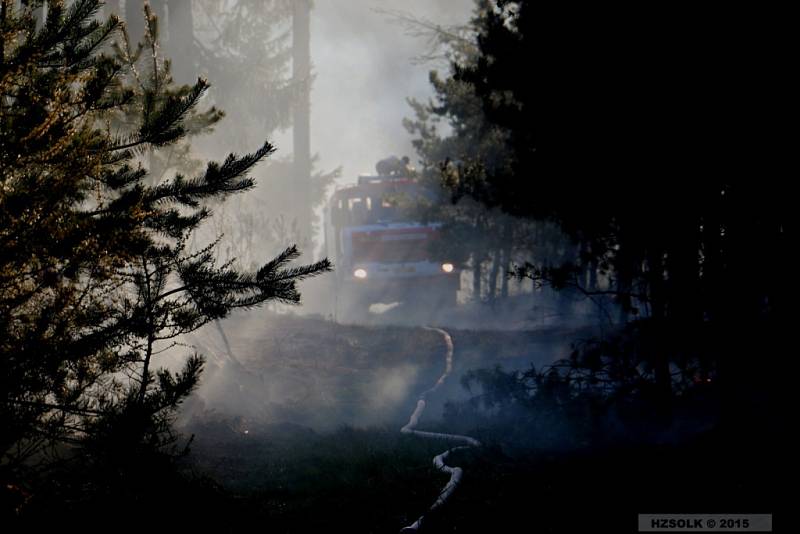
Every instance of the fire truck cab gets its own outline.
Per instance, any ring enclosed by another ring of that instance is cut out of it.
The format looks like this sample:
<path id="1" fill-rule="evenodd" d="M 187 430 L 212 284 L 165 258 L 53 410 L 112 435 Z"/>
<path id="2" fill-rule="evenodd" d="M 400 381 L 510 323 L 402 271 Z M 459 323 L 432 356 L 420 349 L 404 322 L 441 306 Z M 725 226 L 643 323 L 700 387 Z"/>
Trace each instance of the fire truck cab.
<path id="1" fill-rule="evenodd" d="M 432 306 L 450 306 L 455 304 L 460 278 L 460 268 L 442 255 L 439 245 L 441 224 L 421 222 L 409 215 L 409 210 L 402 206 L 417 199 L 432 196 L 412 177 L 394 174 L 390 175 L 361 175 L 357 184 L 340 189 L 335 192 L 327 208 L 325 235 L 328 256 L 335 262 L 337 308 L 354 315 L 365 313 L 373 303 L 400 302 L 404 304 Z"/>

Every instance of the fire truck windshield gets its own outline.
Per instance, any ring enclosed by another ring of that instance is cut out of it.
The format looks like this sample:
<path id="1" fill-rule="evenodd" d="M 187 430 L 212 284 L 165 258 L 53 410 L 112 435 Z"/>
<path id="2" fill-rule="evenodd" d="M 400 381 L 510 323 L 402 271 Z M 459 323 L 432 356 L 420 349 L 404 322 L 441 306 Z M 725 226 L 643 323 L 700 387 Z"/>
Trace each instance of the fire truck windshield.
<path id="1" fill-rule="evenodd" d="M 430 229 L 424 227 L 401 232 L 390 232 L 382 231 L 353 233 L 353 262 L 377 262 L 384 263 L 425 261 L 430 255 L 428 248 L 433 235 Z"/>
<path id="2" fill-rule="evenodd" d="M 369 186 L 352 188 L 341 193 L 334 201 L 332 208 L 333 224 L 342 227 L 387 223 L 403 222 L 409 220 L 409 200 L 425 195 L 415 184 L 403 187 L 394 186 L 390 187 Z"/>

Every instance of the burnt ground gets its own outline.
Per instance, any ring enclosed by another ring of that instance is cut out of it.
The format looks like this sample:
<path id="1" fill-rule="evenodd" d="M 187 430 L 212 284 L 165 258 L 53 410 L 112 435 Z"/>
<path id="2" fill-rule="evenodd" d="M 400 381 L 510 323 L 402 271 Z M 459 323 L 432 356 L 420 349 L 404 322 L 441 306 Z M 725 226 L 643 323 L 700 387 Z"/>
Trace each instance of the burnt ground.
<path id="1" fill-rule="evenodd" d="M 212 356 L 204 385 L 182 416 L 183 429 L 195 436 L 183 467 L 192 482 L 191 501 L 200 503 L 196 518 L 215 522 L 222 517 L 226 532 L 255 523 L 272 532 L 396 532 L 426 511 L 448 478 L 431 466 L 431 458 L 447 445 L 399 433 L 420 393 L 432 385 L 443 370 L 444 345 L 440 334 L 417 327 L 339 325 L 323 319 L 266 314 L 245 323 L 231 320 L 224 327 L 238 365 Z M 507 446 L 503 436 L 475 428 L 486 446 L 454 455 L 450 463 L 465 468 L 464 480 L 447 505 L 427 521 L 428 532 L 556 532 L 595 531 L 636 532 L 636 513 L 771 513 L 775 495 L 771 481 L 776 465 L 769 436 L 752 432 L 744 436 L 729 427 L 709 431 L 678 443 L 654 443 L 570 450 L 515 450 Z M 455 371 L 438 402 L 432 403 L 419 428 L 448 432 L 454 429 L 441 417 L 444 400 L 467 397 L 458 380 L 466 369 L 499 365 L 511 370 L 543 365 L 567 354 L 573 340 L 591 335 L 591 329 L 542 328 L 529 331 L 485 331 L 448 329 L 454 340 Z M 209 351 L 223 351 L 213 332 L 206 331 L 201 339 Z"/>
<path id="2" fill-rule="evenodd" d="M 363 326 L 338 324 L 324 319 L 264 313 L 226 321 L 223 327 L 234 360 L 228 358 L 225 343 L 216 328 L 209 327 L 192 342 L 209 358 L 200 392 L 189 403 L 184 420 L 203 413 L 235 417 L 244 425 L 287 423 L 323 430 L 331 430 L 343 425 L 358 427 L 403 424 L 414 407 L 418 393 L 430 387 L 444 371 L 445 343 L 439 333 L 419 327 L 380 325 Z M 573 329 L 544 327 L 535 330 L 499 331 L 447 329 L 454 341 L 454 366 L 452 374 L 428 411 L 428 417 L 437 418 L 445 401 L 465 398 L 469 393 L 459 382 L 466 370 L 499 366 L 505 370 L 537 368 L 569 355 L 573 341 L 590 336 L 591 328 Z"/>

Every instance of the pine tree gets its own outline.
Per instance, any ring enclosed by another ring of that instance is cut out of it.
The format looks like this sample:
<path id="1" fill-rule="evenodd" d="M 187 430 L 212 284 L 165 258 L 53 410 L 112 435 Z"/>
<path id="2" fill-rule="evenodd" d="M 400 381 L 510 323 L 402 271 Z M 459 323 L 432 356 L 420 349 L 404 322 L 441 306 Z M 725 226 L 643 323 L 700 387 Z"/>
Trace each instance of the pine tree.
<path id="1" fill-rule="evenodd" d="M 422 163 L 421 175 L 431 188 L 444 190 L 439 200 L 425 214 L 428 218 L 445 222 L 445 248 L 439 247 L 436 251 L 449 258 L 469 264 L 472 275 L 472 292 L 474 300 L 481 300 L 483 294 L 488 300 L 508 295 L 507 273 L 510 269 L 513 254 L 524 250 L 525 236 L 533 230 L 521 221 L 515 221 L 496 208 L 489 185 L 489 176 L 509 172 L 510 153 L 507 148 L 508 135 L 485 118 L 480 99 L 473 85 L 450 76 L 444 77 L 434 70 L 428 76 L 436 97 L 426 102 L 409 99 L 415 117 L 403 120 L 405 129 L 415 137 L 412 142 Z M 412 35 L 426 38 L 430 48 L 420 60 L 429 61 L 444 59 L 461 68 L 477 63 L 480 57 L 477 40 L 478 30 L 476 23 L 465 26 L 441 27 L 429 21 L 400 13 L 387 12 Z M 488 2 L 476 2 L 476 14 L 488 8 Z M 448 135 L 442 135 L 443 126 Z"/>
<path id="2" fill-rule="evenodd" d="M 51 443 L 83 443 L 89 450 L 111 452 L 111 444 L 124 445 L 118 452 L 134 454 L 139 446 L 160 447 L 168 443 L 170 415 L 196 383 L 203 364 L 200 355 L 191 355 L 180 373 L 159 370 L 154 357 L 176 336 L 227 315 L 232 309 L 253 307 L 269 300 L 299 302 L 298 281 L 330 269 L 327 260 L 296 268 L 287 264 L 299 254 L 293 246 L 250 273 L 215 263 L 214 243 L 196 251 L 189 248 L 190 237 L 211 214 L 210 204 L 252 188 L 254 181 L 246 175 L 274 149 L 268 142 L 251 154 L 228 156 L 222 163 L 212 162 L 195 175 L 176 174 L 156 182 L 142 163 L 149 152 L 179 145 L 190 133 L 218 121 L 217 110 L 196 110 L 209 84 L 201 78 L 191 86 L 175 87 L 170 81 L 168 64 L 157 56 L 157 19 L 145 8 L 146 45 L 130 49 L 117 16 L 96 20 L 99 0 L 49 1 L 45 22 L 37 29 L 33 11 L 43 3 L 32 1 L 21 11 L 9 0 L 0 3 L 0 273 L 0 465 L 2 478 L 12 479 L 33 455 L 40 457 Z"/>
<path id="3" fill-rule="evenodd" d="M 774 281 L 785 279 L 787 195 L 773 156 L 784 139 L 763 117 L 780 114 L 783 104 L 771 94 L 784 84 L 775 78 L 783 69 L 781 33 L 744 44 L 728 28 L 757 28 L 750 20 L 713 25 L 717 12 L 698 10 L 689 23 L 680 16 L 647 17 L 648 23 L 634 27 L 620 23 L 621 13 L 604 10 L 562 16 L 528 0 L 478 0 L 473 25 L 478 47 L 473 57 L 454 57 L 451 73 L 444 81 L 433 79 L 440 105 L 426 107 L 414 127 L 422 151 L 456 159 L 464 152 L 462 143 L 482 132 L 496 131 L 505 147 L 501 166 L 473 142 L 475 160 L 445 168 L 444 180 L 456 196 L 464 195 L 528 220 L 552 222 L 572 240 L 562 242 L 572 250 L 554 265 L 522 265 L 518 274 L 560 288 L 571 287 L 591 297 L 612 298 L 620 306 L 619 323 L 628 323 L 628 354 L 614 354 L 613 364 L 623 362 L 665 408 L 682 385 L 713 373 L 730 400 L 759 380 L 764 389 L 771 378 L 749 371 L 751 354 L 764 353 L 760 339 L 775 339 L 776 325 L 788 317 L 784 290 Z M 452 122 L 453 136 L 442 141 L 431 135 L 430 125 L 444 116 Z M 757 328 L 764 334 L 743 339 L 741 333 Z M 528 75 L 520 76 L 521 58 L 525 58 Z M 731 47 L 719 54 L 712 42 Z M 679 29 L 681 42 L 670 39 Z M 742 409 L 740 400 L 729 404 Z M 713 39 L 706 29 L 714 26 Z"/>

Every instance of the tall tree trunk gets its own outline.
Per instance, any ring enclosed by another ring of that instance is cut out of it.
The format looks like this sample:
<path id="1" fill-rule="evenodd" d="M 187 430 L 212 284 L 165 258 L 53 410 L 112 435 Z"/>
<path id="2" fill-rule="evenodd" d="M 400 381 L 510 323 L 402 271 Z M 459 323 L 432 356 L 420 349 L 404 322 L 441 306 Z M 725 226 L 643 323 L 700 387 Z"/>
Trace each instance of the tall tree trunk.
<path id="1" fill-rule="evenodd" d="M 494 301 L 496 297 L 497 280 L 500 272 L 501 258 L 501 249 L 497 249 L 491 253 L 492 261 L 492 265 L 488 280 L 487 297 L 488 301 Z"/>
<path id="2" fill-rule="evenodd" d="M 511 244 L 506 244 L 502 250 L 503 254 L 502 265 L 501 291 L 500 295 L 502 299 L 507 299 L 509 295 L 509 272 L 511 268 Z"/>
<path id="3" fill-rule="evenodd" d="M 502 269 L 501 277 L 501 298 L 506 299 L 509 295 L 509 272 L 511 268 L 511 256 L 513 245 L 513 224 L 511 220 L 506 220 L 504 224 L 501 267 Z"/>
<path id="4" fill-rule="evenodd" d="M 480 256 L 481 252 L 475 251 L 472 256 L 472 269 L 473 301 L 479 302 L 481 298 L 482 257 Z"/>
<path id="5" fill-rule="evenodd" d="M 145 23 L 143 7 L 144 3 L 143 0 L 125 0 L 125 21 L 130 43 L 133 49 L 142 40 L 145 32 Z"/>
<path id="6" fill-rule="evenodd" d="M 310 240 L 312 236 L 313 211 L 311 197 L 311 158 L 310 135 L 310 96 L 311 74 L 310 41 L 310 0 L 293 0 L 292 51 L 292 81 L 297 95 L 293 107 L 293 149 L 295 184 L 293 188 L 297 197 L 295 206 L 300 235 L 303 240 Z"/>
<path id="7" fill-rule="evenodd" d="M 614 287 L 617 296 L 618 312 L 618 324 L 623 325 L 628 322 L 632 301 L 630 294 L 632 287 L 632 265 L 633 261 L 628 253 L 627 245 L 621 238 L 617 244 L 618 247 L 614 255 Z"/>
<path id="8" fill-rule="evenodd" d="M 685 221 L 681 219 L 672 222 L 669 237 L 666 265 L 667 273 L 666 292 L 669 296 L 668 313 L 671 321 L 678 321 L 690 327 L 694 326 L 703 321 L 702 311 L 704 296 L 700 286 L 700 220 L 688 214 Z"/>
<path id="9" fill-rule="evenodd" d="M 8 11 L 10 7 L 11 0 L 0 0 L 0 28 L 5 32 L 5 27 Z M 5 40 L 0 37 L 0 65 L 3 65 L 5 60 L 5 53 L 4 46 Z"/>
<path id="10" fill-rule="evenodd" d="M 194 38 L 194 26 L 191 0 L 170 0 L 167 5 L 168 13 L 168 31 L 169 37 L 167 49 L 168 55 L 173 61 L 172 75 L 177 84 L 194 84 L 197 80 L 197 72 L 196 68 L 197 56 Z"/>
<path id="11" fill-rule="evenodd" d="M 598 288 L 598 261 L 596 257 L 592 257 L 588 264 L 588 274 L 587 289 L 590 291 L 596 291 Z"/>
<path id="12" fill-rule="evenodd" d="M 220 320 L 215 320 L 214 322 L 220 336 L 226 349 L 228 358 L 235 366 L 241 370 L 244 370 L 244 367 L 238 359 L 234 354 L 226 334 Z"/>
<path id="13" fill-rule="evenodd" d="M 654 247 L 647 251 L 647 261 L 648 271 L 646 275 L 649 290 L 648 294 L 651 326 L 649 340 L 654 372 L 658 413 L 663 422 L 668 422 L 670 417 L 672 390 L 672 380 L 670 370 L 669 326 L 666 315 L 667 299 L 664 277 L 664 253 L 661 247 Z"/>

